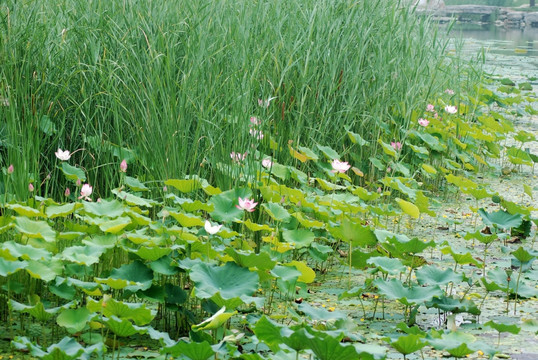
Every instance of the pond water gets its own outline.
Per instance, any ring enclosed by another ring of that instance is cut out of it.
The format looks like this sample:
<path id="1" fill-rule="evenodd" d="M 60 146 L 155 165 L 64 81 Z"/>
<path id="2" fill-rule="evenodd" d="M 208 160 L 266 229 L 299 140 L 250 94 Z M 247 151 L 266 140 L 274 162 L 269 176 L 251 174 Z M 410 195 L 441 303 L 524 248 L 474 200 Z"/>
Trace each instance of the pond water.
<path id="1" fill-rule="evenodd" d="M 538 28 L 514 29 L 509 29 L 492 25 L 487 25 L 483 26 L 470 24 L 456 24 L 451 30 L 449 37 L 453 40 L 451 44 L 453 49 L 461 46 L 462 54 L 466 57 L 476 57 L 483 49 L 485 56 L 485 65 L 484 69 L 488 73 L 501 76 L 515 77 L 521 79 L 531 79 L 532 83 L 538 84 L 534 78 L 538 78 Z"/>

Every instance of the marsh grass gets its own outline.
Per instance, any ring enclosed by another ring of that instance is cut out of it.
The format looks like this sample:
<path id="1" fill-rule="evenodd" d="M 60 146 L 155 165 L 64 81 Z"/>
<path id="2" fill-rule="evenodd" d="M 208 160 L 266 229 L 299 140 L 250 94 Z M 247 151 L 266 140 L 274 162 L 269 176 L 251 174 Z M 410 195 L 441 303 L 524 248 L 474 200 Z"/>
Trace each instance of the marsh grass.
<path id="1" fill-rule="evenodd" d="M 285 164 L 294 162 L 287 150 L 287 142 L 309 147 L 319 144 L 331 146 L 365 172 L 375 171 L 367 159 L 377 153 L 377 138 L 398 140 L 415 120 L 430 96 L 460 81 L 442 65 L 447 44 L 434 30 L 426 18 L 415 17 L 412 11 L 393 1 L 231 1 L 156 0 L 149 2 L 113 1 L 46 0 L 42 1 L 6 1 L 1 7 L 0 95 L 9 100 L 9 106 L 0 106 L 0 116 L 5 119 L 0 130 L 1 166 L 15 165 L 17 179 L 11 192 L 22 198 L 28 196 L 27 184 L 31 181 L 38 185 L 37 194 L 63 194 L 66 184 L 55 166 L 54 151 L 59 147 L 70 150 L 83 149 L 74 155 L 73 163 L 85 169 L 96 193 L 104 196 L 121 181 L 117 169 L 122 159 L 127 158 L 130 170 L 146 181 L 199 174 L 226 188 L 236 184 L 226 182 L 234 167 L 217 167 L 218 162 L 231 165 L 229 152 L 249 152 L 247 164 L 255 165 L 255 149 Z M 249 135 L 249 116 L 261 118 L 265 138 L 261 142 Z M 359 134 L 372 145 L 360 148 L 347 141 L 344 126 Z M 267 108 L 258 106 L 258 99 L 266 100 L 275 97 Z"/>

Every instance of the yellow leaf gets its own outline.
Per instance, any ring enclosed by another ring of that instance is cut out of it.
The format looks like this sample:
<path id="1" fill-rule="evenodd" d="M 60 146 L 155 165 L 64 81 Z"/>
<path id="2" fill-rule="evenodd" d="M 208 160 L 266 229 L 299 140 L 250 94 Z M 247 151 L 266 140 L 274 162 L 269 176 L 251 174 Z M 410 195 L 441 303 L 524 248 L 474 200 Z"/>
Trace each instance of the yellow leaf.
<path id="1" fill-rule="evenodd" d="M 403 212 L 407 214 L 416 219 L 418 219 L 420 215 L 420 211 L 418 207 L 412 203 L 401 199 L 397 197 L 396 201 L 399 205 Z"/>
<path id="2" fill-rule="evenodd" d="M 297 270 L 301 272 L 301 276 L 299 276 L 298 281 L 300 281 L 306 283 L 310 283 L 314 281 L 316 275 L 315 274 L 314 270 L 313 270 L 305 264 L 307 263 L 296 261 L 291 261 L 290 263 L 286 264 L 283 265 L 288 266 L 292 266 L 296 267 Z"/>

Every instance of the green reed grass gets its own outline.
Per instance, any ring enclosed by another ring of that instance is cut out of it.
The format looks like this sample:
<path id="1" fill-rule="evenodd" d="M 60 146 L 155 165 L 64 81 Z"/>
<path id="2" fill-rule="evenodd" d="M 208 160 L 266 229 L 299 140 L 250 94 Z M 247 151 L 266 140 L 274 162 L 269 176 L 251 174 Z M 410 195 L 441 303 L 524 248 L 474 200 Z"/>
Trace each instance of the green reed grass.
<path id="1" fill-rule="evenodd" d="M 174 178 L 197 173 L 227 188 L 226 178 L 234 172 L 228 153 L 249 151 L 247 165 L 254 167 L 254 150 L 273 156 L 281 163 L 293 162 L 287 151 L 288 142 L 310 147 L 317 143 L 331 146 L 366 172 L 370 170 L 368 158 L 377 152 L 376 139 L 398 140 L 416 118 L 412 111 L 422 111 L 428 98 L 459 80 L 443 66 L 445 45 L 426 18 L 416 17 L 412 11 L 393 1 L 272 0 L 268 1 L 189 1 L 185 0 L 123 1 L 44 0 L 40 1 L 5 1 L 1 7 L 0 93 L 11 105 L 0 107 L 0 116 L 5 119 L 0 130 L 1 166 L 15 165 L 17 178 L 15 193 L 24 199 L 29 180 L 41 185 L 37 193 L 62 194 L 67 185 L 55 167 L 54 151 L 59 147 L 71 150 L 81 149 L 70 162 L 85 169 L 96 193 L 103 196 L 119 183 L 118 165 L 124 157 L 128 159 L 130 173 L 142 174 L 144 180 Z M 266 138 L 260 143 L 247 133 L 250 115 L 262 119 Z M 345 126 L 367 139 L 373 145 L 361 150 L 345 140 Z M 276 97 L 268 108 L 258 107 L 257 100 Z M 269 133 L 283 151 L 277 152 L 269 148 Z M 43 131 L 45 115 L 54 125 L 54 131 Z"/>

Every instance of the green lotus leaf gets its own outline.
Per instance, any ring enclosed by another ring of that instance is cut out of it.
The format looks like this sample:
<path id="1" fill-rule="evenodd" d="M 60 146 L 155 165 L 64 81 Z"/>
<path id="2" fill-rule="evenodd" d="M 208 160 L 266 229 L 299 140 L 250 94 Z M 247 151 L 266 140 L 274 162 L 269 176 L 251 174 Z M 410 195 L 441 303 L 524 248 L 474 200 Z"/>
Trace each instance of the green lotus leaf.
<path id="1" fill-rule="evenodd" d="M 313 242 L 308 250 L 310 255 L 314 261 L 322 262 L 326 261 L 329 255 L 330 254 L 334 252 L 334 249 L 330 246 L 318 243 L 319 242 Z"/>
<path id="2" fill-rule="evenodd" d="M 183 289 L 181 286 L 178 286 L 167 283 L 166 285 L 165 283 L 165 299 L 166 303 L 173 304 L 182 304 L 186 302 L 187 300 L 188 295 Z"/>
<path id="3" fill-rule="evenodd" d="M 309 317 L 310 319 L 320 321 L 328 321 L 342 319 L 346 319 L 347 317 L 346 313 L 339 311 L 329 311 L 322 307 L 314 307 L 307 303 L 303 302 L 297 306 L 297 310 Z"/>
<path id="4" fill-rule="evenodd" d="M 362 187 L 357 187 L 352 190 L 353 194 L 358 196 L 361 200 L 366 201 L 373 201 L 377 199 L 381 196 L 379 193 L 375 192 L 370 192 L 366 189 Z"/>
<path id="5" fill-rule="evenodd" d="M 279 351 L 283 341 L 281 334 L 282 326 L 270 319 L 264 315 L 257 321 L 253 330 L 258 339 L 263 342 L 275 353 Z"/>
<path id="6" fill-rule="evenodd" d="M 169 354 L 175 357 L 185 357 L 191 360 L 206 360 L 215 356 L 215 352 L 207 341 L 201 342 L 187 342 L 183 340 L 179 340 L 175 345 L 163 348 L 162 353 Z"/>
<path id="7" fill-rule="evenodd" d="M 323 190 L 328 191 L 341 190 L 345 189 L 345 186 L 335 184 L 325 180 L 321 178 L 315 178 L 315 179 Z"/>
<path id="8" fill-rule="evenodd" d="M 43 239 L 48 242 L 55 242 L 56 238 L 56 233 L 50 226 L 47 222 L 43 221 L 37 221 L 31 220 L 25 217 L 17 217 L 15 220 L 15 228 L 20 232 L 31 238 L 39 238 Z"/>
<path id="9" fill-rule="evenodd" d="M 46 215 L 41 212 L 41 211 L 28 206 L 20 205 L 22 204 L 18 204 L 14 203 L 16 204 L 6 204 L 6 208 L 13 210 L 18 214 L 22 216 L 29 217 L 46 217 Z"/>
<path id="10" fill-rule="evenodd" d="M 517 250 L 512 252 L 512 255 L 522 264 L 528 263 L 535 259 L 535 256 L 534 256 L 523 248 L 521 245 Z"/>
<path id="11" fill-rule="evenodd" d="M 426 306 L 435 308 L 440 309 L 446 312 L 459 313 L 466 312 L 475 315 L 480 315 L 481 312 L 473 301 L 466 299 L 459 299 L 459 298 L 443 296 L 439 297 L 436 296 L 431 300 L 426 303 Z"/>
<path id="12" fill-rule="evenodd" d="M 241 267 L 232 262 L 228 262 L 223 266 L 216 266 L 200 263 L 193 265 L 190 272 L 190 278 L 195 284 L 196 296 L 203 299 L 210 298 L 219 292 L 223 299 L 229 299 L 246 295 L 251 295 L 257 290 L 259 279 L 258 274 Z"/>
<path id="13" fill-rule="evenodd" d="M 76 288 L 70 283 L 67 280 L 60 277 L 56 277 L 55 283 L 49 284 L 48 288 L 50 292 L 61 298 L 68 300 L 73 300 L 77 292 Z"/>
<path id="14" fill-rule="evenodd" d="M 129 320 L 125 319 L 121 319 L 115 316 L 109 318 L 105 318 L 103 322 L 105 323 L 112 332 L 118 336 L 123 337 L 127 337 L 131 336 L 135 334 L 141 334 L 146 332 L 146 329 L 133 325 Z"/>
<path id="15" fill-rule="evenodd" d="M 108 201 L 109 200 L 103 200 L 100 202 L 83 202 L 83 208 L 85 213 L 98 217 L 115 218 L 124 214 L 124 205 L 116 199 Z"/>
<path id="16" fill-rule="evenodd" d="M 286 209 L 280 205 L 279 204 L 270 202 L 271 203 L 266 203 L 262 204 L 262 206 L 267 214 L 275 221 L 280 222 L 288 222 L 290 219 L 290 215 Z"/>
<path id="17" fill-rule="evenodd" d="M 514 324 L 507 324 L 495 322 L 492 320 L 488 321 L 484 325 L 492 328 L 499 332 L 508 332 L 513 334 L 517 334 L 521 331 L 520 327 Z"/>
<path id="18" fill-rule="evenodd" d="M 297 249 L 307 247 L 314 241 L 315 237 L 314 233 L 306 229 L 300 229 L 296 230 L 284 230 L 282 233 L 283 239 L 287 242 L 291 244 Z"/>
<path id="19" fill-rule="evenodd" d="M 445 285 L 451 282 L 455 283 L 459 283 L 462 279 L 462 274 L 456 273 L 451 269 L 442 270 L 436 266 L 430 265 L 429 266 L 425 266 L 416 271 L 416 275 L 419 285 L 427 285 L 425 284 L 433 285 Z"/>
<path id="20" fill-rule="evenodd" d="M 80 169 L 74 166 L 69 165 L 67 162 L 62 162 L 61 169 L 67 179 L 74 181 L 80 180 L 82 182 L 86 181 L 86 177 L 83 170 Z"/>
<path id="21" fill-rule="evenodd" d="M 167 248 L 157 247 L 147 247 L 143 246 L 136 250 L 132 249 L 129 249 L 129 251 L 135 254 L 141 258 L 145 260 L 154 261 L 162 257 L 171 253 L 172 249 L 168 247 Z"/>
<path id="22" fill-rule="evenodd" d="M 18 258 L 25 260 L 49 260 L 52 258 L 52 254 L 48 251 L 44 249 L 37 248 L 30 245 L 25 245 L 17 243 L 13 241 L 7 241 L 2 243 L 0 248 L 7 251 L 7 252 L 12 258 L 8 260 L 14 260 Z"/>
<path id="23" fill-rule="evenodd" d="M 124 265 L 117 269 L 113 269 L 110 274 L 110 279 L 124 280 L 136 283 L 135 285 L 131 284 L 126 286 L 125 289 L 131 291 L 144 290 L 148 289 L 151 285 L 153 278 L 153 273 L 151 269 L 150 269 L 140 261 L 133 261 L 132 263 Z"/>
<path id="24" fill-rule="evenodd" d="M 120 319 L 126 319 L 134 321 L 137 326 L 145 325 L 152 321 L 155 315 L 153 315 L 150 309 L 147 309 L 145 304 L 141 304 L 125 303 L 121 301 L 117 301 L 113 299 L 108 299 L 105 304 L 107 305 L 102 305 L 102 311 L 104 316 L 111 317 L 115 316 Z"/>
<path id="25" fill-rule="evenodd" d="M 297 280 L 298 281 L 303 282 L 308 284 L 313 282 L 316 276 L 314 270 L 309 267 L 308 266 L 305 262 L 301 261 L 294 260 L 290 262 L 282 265 L 290 267 L 295 267 L 301 274 Z"/>
<path id="26" fill-rule="evenodd" d="M 113 189 L 111 192 L 119 198 L 128 204 L 133 206 L 152 207 L 157 203 L 156 201 L 148 199 L 143 198 L 127 192 L 125 190 Z"/>
<path id="27" fill-rule="evenodd" d="M 85 308 L 79 308 L 77 309 L 67 309 L 62 311 L 58 316 L 56 320 L 57 324 L 62 327 L 66 328 L 68 332 L 72 334 L 83 330 L 91 316 L 91 314 L 89 310 Z"/>
<path id="28" fill-rule="evenodd" d="M 423 252 L 426 248 L 431 247 L 435 247 L 436 245 L 434 241 L 425 242 L 416 238 L 410 239 L 406 239 L 403 237 L 394 237 L 388 239 L 387 243 L 393 246 L 393 250 L 395 251 L 394 256 L 401 256 L 405 254 L 417 254 Z"/>
<path id="29" fill-rule="evenodd" d="M 369 142 L 368 142 L 361 137 L 361 135 L 352 132 L 346 129 L 349 137 L 352 142 L 352 143 L 357 144 L 360 146 L 369 146 Z"/>
<path id="30" fill-rule="evenodd" d="M 490 213 L 481 208 L 478 211 L 482 218 L 484 223 L 488 226 L 493 226 L 497 228 L 508 229 L 521 225 L 523 218 L 521 214 L 515 214 L 513 215 L 503 210 L 498 211 Z"/>
<path id="31" fill-rule="evenodd" d="M 18 349 L 24 349 L 29 351 L 32 356 L 37 357 L 43 360 L 88 360 L 93 353 L 102 353 L 104 350 L 104 345 L 101 341 L 97 344 L 84 348 L 75 340 L 73 338 L 65 337 L 58 343 L 52 345 L 47 348 L 46 352 L 39 346 L 34 344 L 25 337 L 18 337 L 13 341 L 13 345 Z"/>
<path id="32" fill-rule="evenodd" d="M 259 270 L 271 270 L 276 265 L 276 261 L 273 260 L 269 254 L 265 252 L 261 252 L 257 254 L 250 252 L 242 251 L 229 247 L 224 251 L 231 257 L 232 257 L 236 264 L 242 267 L 247 268 L 251 268 L 255 267 Z"/>
<path id="33" fill-rule="evenodd" d="M 428 344 L 424 340 L 424 336 L 411 334 L 407 335 L 401 336 L 395 341 L 390 342 L 390 345 L 400 353 L 404 355 L 408 355 L 421 349 Z"/>
<path id="34" fill-rule="evenodd" d="M 86 245 L 90 245 L 100 247 L 102 247 L 106 249 L 114 248 L 115 247 L 118 240 L 117 236 L 113 234 L 101 234 L 97 235 L 93 235 L 82 240 L 82 243 Z"/>
<path id="35" fill-rule="evenodd" d="M 184 193 L 188 193 L 199 189 L 203 187 L 199 180 L 195 179 L 184 180 L 176 179 L 170 179 L 163 182 L 167 186 L 171 186 Z"/>
<path id="36" fill-rule="evenodd" d="M 484 234 L 479 230 L 478 230 L 473 233 L 471 233 L 467 232 L 464 237 L 465 240 L 475 239 L 484 244 L 488 244 L 492 242 L 498 238 L 497 234 L 492 234 L 490 235 Z"/>
<path id="37" fill-rule="evenodd" d="M 100 223 L 99 228 L 104 232 L 113 234 L 117 234 L 122 231 L 125 227 L 131 224 L 131 219 L 132 218 L 123 216 L 112 220 L 108 220 Z"/>
<path id="38" fill-rule="evenodd" d="M 479 267 L 481 266 L 479 262 L 475 259 L 472 256 L 469 252 L 468 252 L 464 254 L 453 251 L 451 247 L 446 247 L 440 250 L 444 254 L 450 254 L 453 258 L 456 263 L 460 265 L 471 264 L 475 265 L 475 266 Z"/>
<path id="39" fill-rule="evenodd" d="M 193 215 L 189 214 L 176 212 L 172 211 L 169 211 L 169 214 L 183 227 L 197 227 L 204 226 L 204 221 L 198 216 Z"/>
<path id="40" fill-rule="evenodd" d="M 449 352 L 454 356 L 462 357 L 474 351 L 470 349 L 466 345 L 472 343 L 476 340 L 474 336 L 470 334 L 457 331 L 452 331 L 446 334 L 442 334 L 435 338 L 429 338 L 428 341 L 435 349 L 440 349 L 445 350 Z M 460 356 L 455 354 L 463 354 Z M 461 346 L 465 344 L 465 347 Z M 452 348 L 453 352 L 450 352 Z"/>
<path id="41" fill-rule="evenodd" d="M 14 261 L 4 260 L 4 259 L 0 257 L 0 276 L 5 277 L 12 274 L 16 273 L 16 272 L 25 268 L 28 266 L 28 262 L 24 261 Z"/>
<path id="42" fill-rule="evenodd" d="M 410 133 L 420 138 L 427 146 L 436 151 L 442 152 L 446 150 L 446 145 L 440 142 L 438 138 L 428 133 L 423 132 L 419 132 L 415 130 L 414 130 L 410 132 Z"/>
<path id="43" fill-rule="evenodd" d="M 136 192 L 141 191 L 148 191 L 149 189 L 141 182 L 137 179 L 129 176 L 125 176 L 125 185 L 127 185 L 131 190 Z"/>
<path id="44" fill-rule="evenodd" d="M 396 158 L 398 153 L 397 152 L 390 144 L 384 142 L 380 139 L 377 141 L 381 146 L 385 154 L 386 154 L 395 158 Z"/>
<path id="45" fill-rule="evenodd" d="M 506 151 L 507 156 L 511 163 L 517 165 L 522 165 L 533 166 L 534 162 L 530 154 L 523 150 L 517 147 L 508 147 Z"/>
<path id="46" fill-rule="evenodd" d="M 34 317 L 37 321 L 46 321 L 50 319 L 54 315 L 60 311 L 60 310 L 69 308 L 74 302 L 70 302 L 58 307 L 45 309 L 44 305 L 36 294 L 30 299 L 35 305 L 27 305 L 17 302 L 13 300 L 9 300 L 11 308 L 16 311 L 27 313 Z"/>
<path id="47" fill-rule="evenodd" d="M 100 256 L 105 252 L 106 248 L 89 245 L 84 246 L 72 246 L 67 248 L 62 252 L 61 257 L 62 259 L 73 262 L 83 265 L 89 266 L 99 262 Z"/>
<path id="48" fill-rule="evenodd" d="M 315 332 L 317 336 L 307 336 L 303 339 L 300 339 L 311 349 L 318 359 L 323 360 L 351 360 L 362 359 L 353 345 L 341 343 L 341 339 L 338 337 L 334 337 L 325 333 Z M 311 329 L 310 333 L 314 332 Z"/>
<path id="49" fill-rule="evenodd" d="M 177 274 L 179 270 L 176 266 L 172 266 L 173 260 L 168 256 L 164 256 L 160 258 L 149 263 L 150 268 L 156 273 L 158 273 L 164 275 L 173 275 Z"/>
<path id="50" fill-rule="evenodd" d="M 238 204 L 238 198 L 252 198 L 252 193 L 250 189 L 246 188 L 239 188 L 226 191 L 211 197 L 209 203 L 214 207 L 214 211 L 210 213 L 211 218 L 220 222 L 229 222 L 243 218 L 243 210 L 238 209 L 234 206 Z"/>
<path id="51" fill-rule="evenodd" d="M 189 212 L 193 212 L 201 210 L 208 213 L 212 212 L 214 209 L 212 205 L 197 200 L 194 201 L 184 202 L 179 205 L 186 211 Z"/>
<path id="52" fill-rule="evenodd" d="M 192 330 L 196 332 L 202 330 L 211 330 L 216 329 L 220 327 L 225 323 L 234 315 L 238 312 L 225 312 L 226 307 L 222 307 L 222 308 L 209 318 L 205 320 L 199 324 L 193 325 L 191 326 Z"/>
<path id="53" fill-rule="evenodd" d="M 271 227 L 265 224 L 258 224 L 254 223 L 247 219 L 246 221 L 241 221 L 241 223 L 245 225 L 248 229 L 255 232 L 258 231 L 274 231 L 274 228 Z"/>
<path id="54" fill-rule="evenodd" d="M 368 226 L 364 226 L 360 223 L 360 219 L 354 219 L 344 218 L 340 227 L 341 231 L 342 240 L 350 242 L 355 246 L 359 246 L 364 247 L 373 246 L 377 244 L 377 239 L 374 233 Z"/>
<path id="55" fill-rule="evenodd" d="M 522 322 L 522 327 L 521 325 L 522 330 L 532 332 L 535 334 L 538 334 L 538 319 L 527 319 Z"/>
<path id="56" fill-rule="evenodd" d="M 62 274 L 63 270 L 63 264 L 58 260 L 45 261 L 41 260 L 38 261 L 30 260 L 27 267 L 25 269 L 31 277 L 42 280 L 48 282 L 54 280 L 56 276 Z"/>
<path id="57" fill-rule="evenodd" d="M 86 235 L 85 233 L 79 232 L 72 232 L 68 231 L 70 232 L 61 232 L 57 234 L 57 236 L 59 240 L 63 240 L 72 241 Z"/>
<path id="58" fill-rule="evenodd" d="M 134 223 L 141 226 L 145 226 L 149 225 L 152 221 L 152 219 L 146 216 L 142 215 L 139 211 L 134 211 L 140 208 L 136 207 L 130 207 L 125 210 L 124 214 L 128 215 L 132 220 L 133 222 Z"/>
<path id="59" fill-rule="evenodd" d="M 409 305 L 418 304 L 431 300 L 435 296 L 439 296 L 442 294 L 442 290 L 437 286 L 432 286 L 424 287 L 416 286 L 412 288 L 403 285 L 403 283 L 397 279 L 392 279 L 389 281 L 385 281 L 381 279 L 377 279 L 373 282 L 378 288 L 380 294 L 387 296 L 387 298 L 400 301 L 403 304 L 409 306 Z"/>
<path id="60" fill-rule="evenodd" d="M 317 148 L 324 154 L 327 159 L 332 160 L 336 159 L 340 159 L 340 155 L 334 150 L 330 147 L 328 146 L 324 146 L 317 144 Z"/>
<path id="61" fill-rule="evenodd" d="M 396 275 L 406 271 L 407 268 L 403 264 L 399 259 L 384 257 L 372 257 L 367 260 L 367 263 L 375 266 L 385 273 L 393 275 Z"/>

